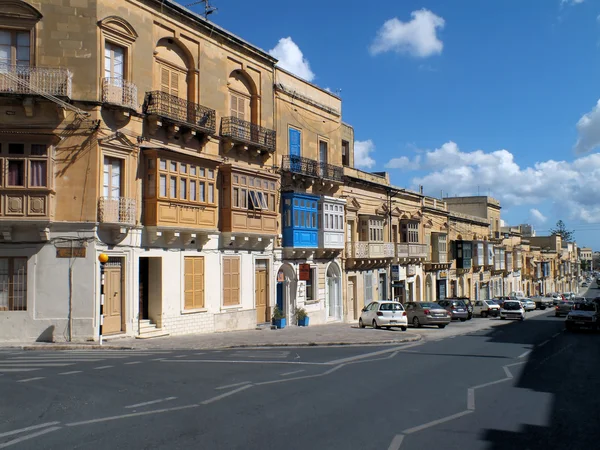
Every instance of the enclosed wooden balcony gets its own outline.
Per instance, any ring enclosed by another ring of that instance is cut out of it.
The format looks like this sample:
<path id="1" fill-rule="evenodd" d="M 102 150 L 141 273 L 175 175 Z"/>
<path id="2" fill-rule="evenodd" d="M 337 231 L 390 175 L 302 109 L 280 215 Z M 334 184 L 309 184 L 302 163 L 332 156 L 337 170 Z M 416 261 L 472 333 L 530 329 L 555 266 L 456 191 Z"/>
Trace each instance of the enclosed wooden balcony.
<path id="1" fill-rule="evenodd" d="M 233 116 L 222 117 L 221 126 L 221 134 L 226 144 L 226 151 L 237 146 L 246 149 L 252 149 L 256 150 L 260 153 L 271 153 L 275 152 L 276 135 L 275 131 Z"/>
<path id="2" fill-rule="evenodd" d="M 396 249 L 397 252 L 396 257 L 400 259 L 426 259 L 428 255 L 428 250 L 426 244 L 410 243 L 398 243 Z"/>

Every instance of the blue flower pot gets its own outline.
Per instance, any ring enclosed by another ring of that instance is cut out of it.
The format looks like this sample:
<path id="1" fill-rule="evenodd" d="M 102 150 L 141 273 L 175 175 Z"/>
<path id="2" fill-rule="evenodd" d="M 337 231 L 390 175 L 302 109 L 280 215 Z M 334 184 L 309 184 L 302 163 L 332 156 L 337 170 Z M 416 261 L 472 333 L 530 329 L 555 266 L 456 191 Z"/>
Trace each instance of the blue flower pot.
<path id="1" fill-rule="evenodd" d="M 302 326 L 305 327 L 309 325 L 309 318 L 307 315 L 306 317 L 302 319 L 298 319 L 298 326 Z"/>
<path id="2" fill-rule="evenodd" d="M 279 329 L 281 329 L 286 327 L 286 319 L 284 318 L 280 319 L 273 319 L 273 324 Z"/>

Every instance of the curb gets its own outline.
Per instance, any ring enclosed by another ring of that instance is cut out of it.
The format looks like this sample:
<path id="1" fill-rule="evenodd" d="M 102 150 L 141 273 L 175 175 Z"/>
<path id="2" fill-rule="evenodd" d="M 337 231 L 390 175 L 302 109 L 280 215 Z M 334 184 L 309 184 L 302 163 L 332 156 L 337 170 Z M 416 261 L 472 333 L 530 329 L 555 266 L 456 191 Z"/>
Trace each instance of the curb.
<path id="1" fill-rule="evenodd" d="M 26 351 L 33 351 L 44 350 L 49 351 L 72 350 L 121 350 L 135 350 L 135 348 L 130 346 L 108 346 L 96 344 L 95 345 L 77 344 L 50 344 L 46 345 L 8 345 L 0 347 L 0 349 L 14 349 Z"/>

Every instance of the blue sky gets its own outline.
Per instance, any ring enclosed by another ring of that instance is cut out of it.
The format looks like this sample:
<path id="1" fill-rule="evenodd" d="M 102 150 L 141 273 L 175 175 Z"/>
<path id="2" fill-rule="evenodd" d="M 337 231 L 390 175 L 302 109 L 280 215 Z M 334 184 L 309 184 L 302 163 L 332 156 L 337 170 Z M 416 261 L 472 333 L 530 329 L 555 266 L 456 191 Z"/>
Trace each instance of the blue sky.
<path id="1" fill-rule="evenodd" d="M 352 0 L 330 0 L 319 2 L 283 2 L 279 0 L 210 0 L 219 9 L 210 20 L 279 57 L 281 66 L 333 91 L 341 89 L 344 121 L 355 126 L 357 160 L 365 171 L 387 170 L 396 185 L 413 189 L 423 183 L 425 192 L 432 196 L 490 194 L 503 202 L 503 219 L 510 224 L 531 222 L 542 235 L 560 218 L 575 232 L 578 244 L 600 249 L 600 108 L 600 0 L 372 0 L 368 2 Z M 201 4 L 191 9 L 201 12 Z"/>

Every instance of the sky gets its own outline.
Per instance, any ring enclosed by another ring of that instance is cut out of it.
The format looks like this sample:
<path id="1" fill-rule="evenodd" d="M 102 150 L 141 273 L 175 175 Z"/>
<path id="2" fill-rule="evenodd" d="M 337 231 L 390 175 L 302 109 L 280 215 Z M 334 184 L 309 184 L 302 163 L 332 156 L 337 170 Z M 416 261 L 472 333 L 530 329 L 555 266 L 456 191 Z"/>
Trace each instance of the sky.
<path id="1" fill-rule="evenodd" d="M 209 19 L 275 56 L 284 69 L 342 96 L 343 120 L 355 128 L 355 165 L 365 171 L 388 171 L 394 185 L 417 190 L 422 184 L 425 194 L 433 196 L 490 195 L 502 202 L 502 219 L 509 225 L 531 223 L 539 236 L 547 234 L 560 218 L 574 231 L 577 244 L 600 250 L 600 0 L 369 0 L 326 0 L 319 2 L 296 2 L 277 0 L 209 0 L 218 9 Z M 202 4 L 189 7 L 198 13 L 203 10 Z M 185 5 L 194 0 L 178 0 Z"/>

